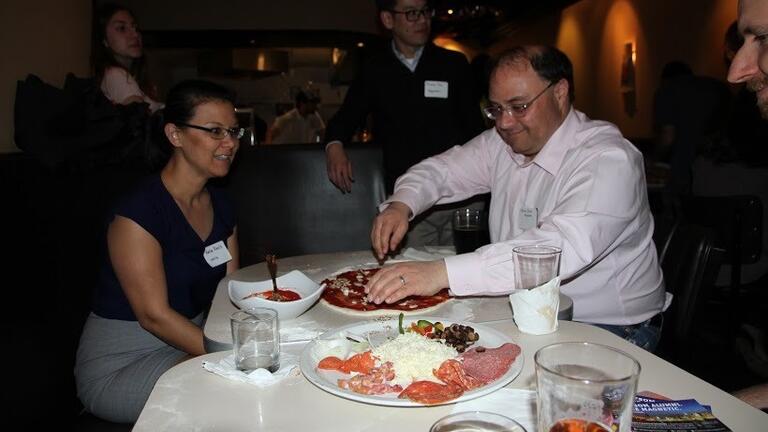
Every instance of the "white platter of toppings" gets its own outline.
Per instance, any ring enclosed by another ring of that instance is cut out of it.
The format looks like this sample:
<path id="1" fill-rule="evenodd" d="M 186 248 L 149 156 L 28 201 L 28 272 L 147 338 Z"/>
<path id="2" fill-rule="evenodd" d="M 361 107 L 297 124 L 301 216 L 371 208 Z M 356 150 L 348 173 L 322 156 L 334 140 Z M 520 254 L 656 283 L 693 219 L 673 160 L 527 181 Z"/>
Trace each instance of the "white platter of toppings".
<path id="1" fill-rule="evenodd" d="M 321 389 L 338 396 L 352 400 L 379 405 L 407 407 L 444 404 L 470 400 L 493 392 L 507 385 L 518 376 L 522 369 L 524 359 L 519 346 L 503 333 L 480 324 L 464 322 L 452 322 L 438 317 L 417 317 L 407 316 L 402 323 L 402 334 L 397 318 L 366 321 L 344 326 L 327 332 L 308 344 L 301 354 L 300 367 L 306 378 Z"/>

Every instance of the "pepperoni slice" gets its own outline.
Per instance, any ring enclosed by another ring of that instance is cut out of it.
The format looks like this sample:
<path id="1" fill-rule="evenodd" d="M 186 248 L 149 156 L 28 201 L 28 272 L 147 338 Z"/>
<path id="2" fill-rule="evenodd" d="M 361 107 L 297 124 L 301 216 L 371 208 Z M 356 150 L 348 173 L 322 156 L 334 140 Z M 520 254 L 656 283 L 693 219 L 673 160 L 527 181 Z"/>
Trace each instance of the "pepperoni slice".
<path id="1" fill-rule="evenodd" d="M 400 393 L 398 397 L 402 399 L 407 398 L 415 402 L 429 405 L 443 403 L 457 398 L 462 395 L 464 391 L 460 386 L 452 384 L 441 384 L 430 381 L 415 381 L 408 386 L 404 391 Z"/>

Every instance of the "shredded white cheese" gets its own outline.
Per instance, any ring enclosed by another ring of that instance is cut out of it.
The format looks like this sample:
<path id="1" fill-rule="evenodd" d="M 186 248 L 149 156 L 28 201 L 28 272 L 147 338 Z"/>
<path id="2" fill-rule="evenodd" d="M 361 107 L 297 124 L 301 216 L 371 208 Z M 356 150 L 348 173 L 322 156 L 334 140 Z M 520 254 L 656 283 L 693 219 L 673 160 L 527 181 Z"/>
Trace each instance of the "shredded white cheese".
<path id="1" fill-rule="evenodd" d="M 393 368 L 395 372 L 393 383 L 406 387 L 412 382 L 418 380 L 425 380 L 440 382 L 433 374 L 433 369 L 438 369 L 445 360 L 455 358 L 458 354 L 456 349 L 416 333 L 407 332 L 371 350 L 372 354 L 379 359 L 381 363 L 389 361 L 393 363 Z"/>

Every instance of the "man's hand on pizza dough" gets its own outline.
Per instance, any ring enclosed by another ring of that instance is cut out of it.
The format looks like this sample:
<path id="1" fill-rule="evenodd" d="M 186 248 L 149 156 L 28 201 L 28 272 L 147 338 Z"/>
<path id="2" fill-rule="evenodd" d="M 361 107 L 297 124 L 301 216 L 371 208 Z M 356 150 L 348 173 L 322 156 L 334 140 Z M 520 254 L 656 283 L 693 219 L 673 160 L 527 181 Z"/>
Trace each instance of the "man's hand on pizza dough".
<path id="1" fill-rule="evenodd" d="M 400 263 L 384 267 L 371 278 L 365 289 L 368 301 L 378 305 L 384 302 L 390 304 L 412 295 L 427 296 L 434 295 L 442 289 L 448 287 L 448 279 L 446 267 L 443 260 L 436 261 Z"/>
<path id="2" fill-rule="evenodd" d="M 410 208 L 403 203 L 395 201 L 375 217 L 371 232 L 371 240 L 374 252 L 379 260 L 383 260 L 388 252 L 395 250 L 406 233 L 408 229 L 408 223 L 411 212 Z"/>

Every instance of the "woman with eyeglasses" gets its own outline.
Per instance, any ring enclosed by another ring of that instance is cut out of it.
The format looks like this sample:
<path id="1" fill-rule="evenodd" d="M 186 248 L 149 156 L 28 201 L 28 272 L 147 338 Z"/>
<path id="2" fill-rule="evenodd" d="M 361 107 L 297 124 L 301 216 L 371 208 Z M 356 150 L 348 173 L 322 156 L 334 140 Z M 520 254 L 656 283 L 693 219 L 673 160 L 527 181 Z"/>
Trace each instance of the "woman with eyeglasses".
<path id="1" fill-rule="evenodd" d="M 160 112 L 163 143 L 172 149 L 170 159 L 159 173 L 149 177 L 114 207 L 106 231 L 106 250 L 95 292 L 93 308 L 82 333 L 76 359 L 75 374 L 79 397 L 86 409 L 97 416 L 110 421 L 128 423 L 136 421 L 156 381 L 163 372 L 183 360 L 205 353 L 201 324 L 220 280 L 238 267 L 235 215 L 231 204 L 219 189 L 209 184 L 207 180 L 227 175 L 244 131 L 236 122 L 233 93 L 219 85 L 205 81 L 184 81 L 169 91 L 166 108 Z"/>
<path id="2" fill-rule="evenodd" d="M 92 63 L 96 81 L 107 98 L 115 104 L 148 103 L 151 113 L 163 107 L 162 103 L 156 101 L 156 90 L 148 77 L 146 59 L 143 50 L 142 37 L 132 13 L 124 6 L 112 3 L 108 3 L 101 6 L 95 15 L 94 36 L 92 43 Z"/>

